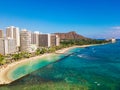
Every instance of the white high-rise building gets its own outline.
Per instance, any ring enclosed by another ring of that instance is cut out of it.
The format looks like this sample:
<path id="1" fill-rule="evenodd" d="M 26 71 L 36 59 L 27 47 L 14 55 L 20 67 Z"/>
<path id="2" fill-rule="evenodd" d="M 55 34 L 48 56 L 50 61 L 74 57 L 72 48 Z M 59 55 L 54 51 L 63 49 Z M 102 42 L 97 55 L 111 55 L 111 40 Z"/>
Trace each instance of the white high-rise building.
<path id="1" fill-rule="evenodd" d="M 9 26 L 11 27 L 7 27 L 6 30 L 6 37 L 9 38 L 13 38 L 13 30 L 14 26 Z"/>
<path id="2" fill-rule="evenodd" d="M 3 30 L 0 30 L 0 38 L 3 38 L 4 36 Z"/>
<path id="3" fill-rule="evenodd" d="M 17 51 L 16 46 L 15 39 L 9 38 L 0 38 L 0 54 L 5 55 L 15 53 Z"/>
<path id="4" fill-rule="evenodd" d="M 56 46 L 59 46 L 60 44 L 60 38 L 57 34 L 56 36 Z"/>
<path id="5" fill-rule="evenodd" d="M 31 33 L 31 44 L 33 44 L 37 46 L 38 48 L 39 44 L 39 32 L 33 32 L 35 33 Z"/>
<path id="6" fill-rule="evenodd" d="M 7 27 L 6 32 L 6 36 L 7 38 L 11 38 L 16 40 L 16 46 L 19 47 L 20 45 L 20 32 L 18 27 L 10 26 L 11 27 Z"/>
<path id="7" fill-rule="evenodd" d="M 14 27 L 13 30 L 13 37 L 16 41 L 16 44 L 19 48 L 20 44 L 20 32 L 18 27 Z"/>
<path id="8" fill-rule="evenodd" d="M 30 32 L 25 29 L 23 29 L 20 33 L 20 51 L 32 52 L 31 51 L 31 32 Z"/>
<path id="9" fill-rule="evenodd" d="M 114 39 L 113 37 L 111 40 L 112 43 L 115 43 L 116 41 L 115 37 Z"/>

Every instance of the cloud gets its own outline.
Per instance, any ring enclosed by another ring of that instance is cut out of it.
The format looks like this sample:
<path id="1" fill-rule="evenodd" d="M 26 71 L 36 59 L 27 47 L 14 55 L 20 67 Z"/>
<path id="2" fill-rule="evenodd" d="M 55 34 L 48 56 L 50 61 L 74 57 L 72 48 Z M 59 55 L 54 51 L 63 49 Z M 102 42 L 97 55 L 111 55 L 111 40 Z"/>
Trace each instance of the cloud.
<path id="1" fill-rule="evenodd" d="M 108 37 L 120 38 L 120 26 L 115 26 L 117 27 L 113 27 L 106 33 Z"/>
<path id="2" fill-rule="evenodd" d="M 120 26 L 115 26 L 117 27 L 112 27 L 112 29 L 116 30 L 120 30 Z"/>
<path id="3" fill-rule="evenodd" d="M 114 27 L 108 27 L 104 28 L 99 32 L 94 33 L 89 35 L 90 38 L 94 38 L 101 39 L 99 38 L 103 39 L 101 38 L 106 39 L 114 38 L 119 39 L 120 39 L 120 26 L 116 26 Z M 99 29 L 98 28 L 98 30 L 99 30 Z M 92 33 L 92 32 L 91 31 L 91 33 Z M 88 34 L 89 34 L 89 33 L 88 32 Z"/>

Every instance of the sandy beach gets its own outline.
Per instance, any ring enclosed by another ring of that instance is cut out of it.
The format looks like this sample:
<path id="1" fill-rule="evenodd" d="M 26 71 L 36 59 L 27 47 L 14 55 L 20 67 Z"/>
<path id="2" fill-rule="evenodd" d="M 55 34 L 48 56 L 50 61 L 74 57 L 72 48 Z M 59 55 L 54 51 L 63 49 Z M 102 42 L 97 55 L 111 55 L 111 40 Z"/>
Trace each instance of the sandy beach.
<path id="1" fill-rule="evenodd" d="M 7 65 L 6 67 L 2 67 L 0 70 L 0 85 L 4 84 L 8 84 L 12 82 L 13 80 L 9 78 L 9 75 L 8 75 L 11 69 L 12 71 L 13 67 L 14 69 L 21 65 L 23 65 L 23 64 L 34 60 L 34 61 L 39 59 L 40 61 L 40 58 L 46 57 L 54 54 L 63 54 L 69 50 L 75 48 L 80 48 L 92 46 L 97 45 L 95 44 L 91 45 L 88 45 L 76 46 L 66 48 L 59 50 L 54 53 L 45 54 L 38 56 L 33 57 L 26 59 L 17 61 Z"/>
<path id="2" fill-rule="evenodd" d="M 38 60 L 44 57 L 46 57 L 54 54 L 52 53 L 48 54 L 44 54 L 39 56 L 32 57 L 27 59 L 17 61 L 7 65 L 6 67 L 2 67 L 0 70 L 0 85 L 4 84 L 8 84 L 12 82 L 13 81 L 15 81 L 10 78 L 9 77 L 9 71 L 11 71 L 13 69 L 17 68 L 19 66 L 25 64 L 23 63 L 28 63 L 32 61 Z"/>
<path id="3" fill-rule="evenodd" d="M 98 44 L 93 44 L 91 45 L 87 45 L 75 46 L 70 47 L 61 49 L 62 50 L 58 50 L 54 53 L 59 54 L 64 54 L 65 53 L 71 49 L 76 48 L 81 48 L 93 46 L 100 45 Z"/>

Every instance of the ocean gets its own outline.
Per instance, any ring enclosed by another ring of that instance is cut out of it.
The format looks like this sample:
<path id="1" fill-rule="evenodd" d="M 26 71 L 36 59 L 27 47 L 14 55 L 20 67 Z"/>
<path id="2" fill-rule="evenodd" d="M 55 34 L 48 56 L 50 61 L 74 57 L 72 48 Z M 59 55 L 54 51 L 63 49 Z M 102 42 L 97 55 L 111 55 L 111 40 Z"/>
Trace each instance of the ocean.
<path id="1" fill-rule="evenodd" d="M 120 40 L 119 40 L 115 43 L 111 43 L 103 45 L 100 45 L 83 48 L 76 48 L 69 51 L 65 54 L 60 56 L 59 60 L 48 64 L 45 66 L 41 68 L 39 68 L 31 73 L 11 83 L 11 84 L 0 87 L 0 90 L 11 90 L 16 89 L 16 90 L 20 89 L 25 90 L 120 90 Z M 39 67 L 40 66 L 37 64 L 35 64 L 39 66 L 36 67 Z M 33 68 L 35 67 L 34 65 Z"/>

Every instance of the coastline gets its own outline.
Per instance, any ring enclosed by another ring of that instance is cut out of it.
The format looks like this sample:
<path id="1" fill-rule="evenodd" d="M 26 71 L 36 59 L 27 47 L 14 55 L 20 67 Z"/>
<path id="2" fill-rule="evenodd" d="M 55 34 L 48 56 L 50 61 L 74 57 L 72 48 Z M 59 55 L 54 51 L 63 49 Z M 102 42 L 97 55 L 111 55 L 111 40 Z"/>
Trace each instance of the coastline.
<path id="1" fill-rule="evenodd" d="M 43 55 L 33 57 L 26 59 L 20 60 L 7 65 L 5 68 L 1 68 L 0 71 L 0 85 L 8 84 L 12 82 L 13 81 L 15 81 L 9 78 L 9 73 L 14 67 L 14 69 L 18 67 L 19 66 L 23 65 L 25 63 L 29 63 L 27 62 L 39 60 L 42 58 L 56 54 L 63 54 L 67 52 L 72 49 L 77 48 L 81 48 L 93 46 L 99 45 L 103 45 L 101 44 L 90 44 L 92 45 L 88 45 L 74 46 L 70 47 L 61 49 L 62 50 L 58 50 L 54 53 L 43 54 Z"/>
<path id="2" fill-rule="evenodd" d="M 92 45 L 87 45 L 75 46 L 70 47 L 61 49 L 62 50 L 58 50 L 54 53 L 59 54 L 64 54 L 65 53 L 71 49 L 78 48 L 83 48 L 87 47 L 100 45 L 105 45 L 103 44 L 90 44 Z"/>
<path id="3" fill-rule="evenodd" d="M 54 55 L 54 53 L 48 53 L 50 54 L 45 54 L 38 56 L 32 57 L 27 59 L 23 59 L 12 63 L 7 65 L 4 69 L 4 67 L 0 69 L 0 85 L 8 84 L 12 82 L 13 81 L 15 81 L 9 78 L 9 73 L 10 71 L 15 69 L 19 66 L 24 65 L 22 64 L 28 63 L 32 61 L 36 61 L 45 57 L 48 56 Z"/>

